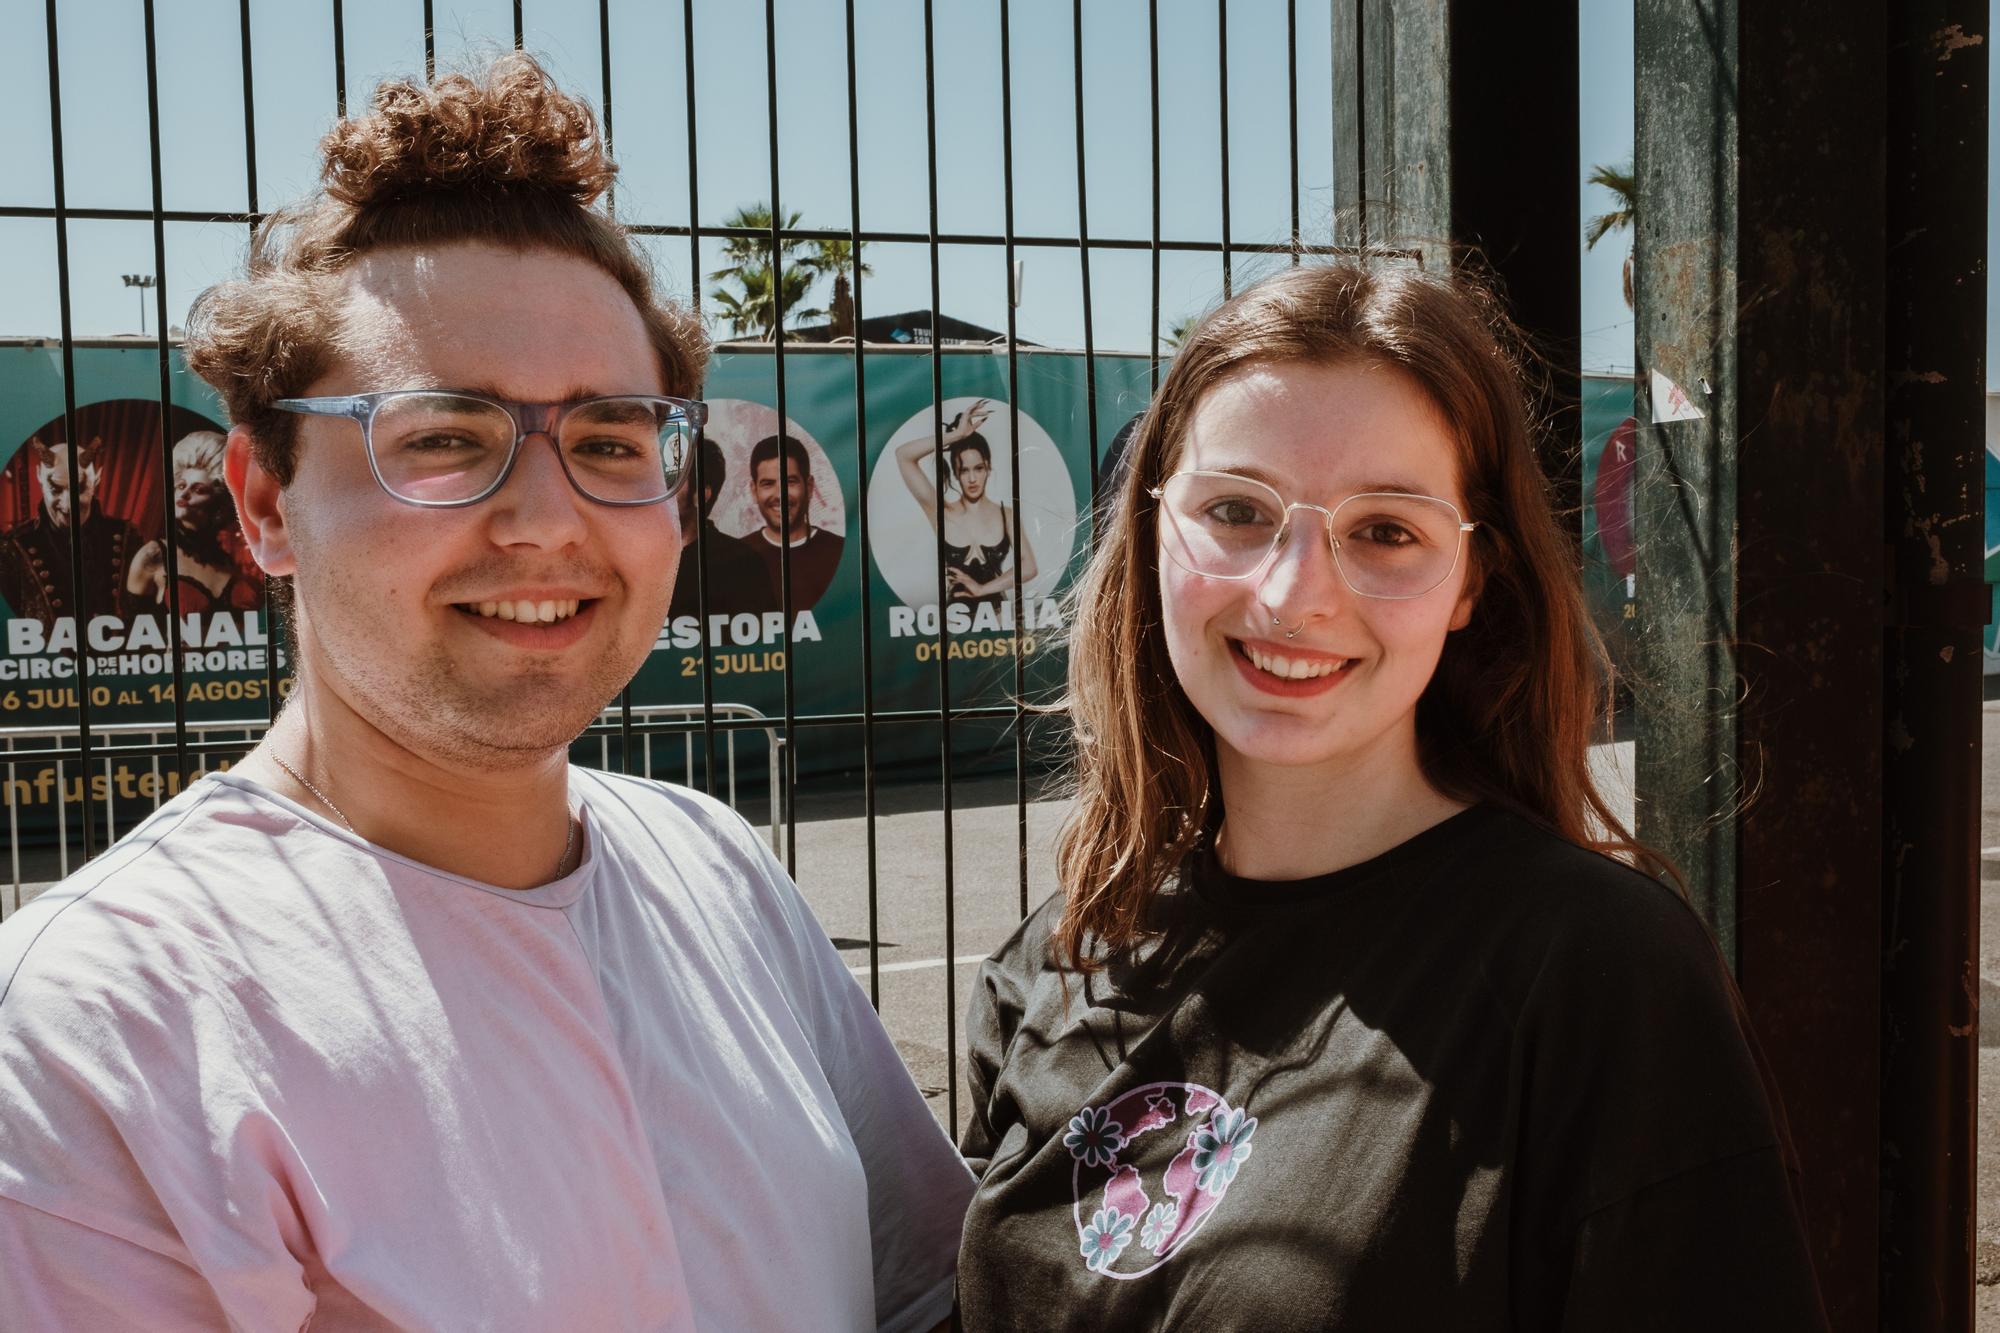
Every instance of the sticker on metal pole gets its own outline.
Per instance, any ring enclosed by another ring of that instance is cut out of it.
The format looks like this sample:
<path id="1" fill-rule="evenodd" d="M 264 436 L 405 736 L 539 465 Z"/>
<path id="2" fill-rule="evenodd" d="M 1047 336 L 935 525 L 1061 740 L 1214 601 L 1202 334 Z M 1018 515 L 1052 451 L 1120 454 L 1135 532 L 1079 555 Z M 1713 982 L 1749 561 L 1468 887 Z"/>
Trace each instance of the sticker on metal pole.
<path id="1" fill-rule="evenodd" d="M 1684 389 L 1655 368 L 1650 373 L 1650 391 L 1653 423 L 1704 419 L 1705 414 L 1694 405 Z"/>

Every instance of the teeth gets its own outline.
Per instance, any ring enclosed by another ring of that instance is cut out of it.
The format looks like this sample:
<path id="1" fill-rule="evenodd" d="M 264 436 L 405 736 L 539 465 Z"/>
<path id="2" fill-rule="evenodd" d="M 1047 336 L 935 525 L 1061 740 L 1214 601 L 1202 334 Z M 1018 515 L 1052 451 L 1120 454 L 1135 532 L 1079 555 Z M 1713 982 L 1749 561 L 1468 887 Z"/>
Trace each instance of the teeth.
<path id="1" fill-rule="evenodd" d="M 580 607 L 580 599 L 534 601 L 522 600 L 460 604 L 464 609 L 473 611 L 482 617 L 494 617 L 523 624 L 552 623 L 574 616 Z"/>
<path id="2" fill-rule="evenodd" d="M 1248 644 L 1243 644 L 1245 653 L 1260 670 L 1286 679 L 1310 679 L 1326 676 L 1349 665 L 1347 661 L 1311 660 L 1295 660 L 1264 652 Z"/>

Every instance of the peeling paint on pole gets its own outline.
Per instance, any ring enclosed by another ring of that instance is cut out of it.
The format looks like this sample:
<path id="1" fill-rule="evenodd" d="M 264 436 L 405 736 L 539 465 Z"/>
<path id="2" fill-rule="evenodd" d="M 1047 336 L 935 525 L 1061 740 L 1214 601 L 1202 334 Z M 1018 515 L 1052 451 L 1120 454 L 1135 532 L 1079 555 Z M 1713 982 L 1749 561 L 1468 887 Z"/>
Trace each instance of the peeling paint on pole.
<path id="1" fill-rule="evenodd" d="M 1743 786 L 1736 760 L 1735 566 L 1737 393 L 1734 360 L 1736 321 L 1736 67 L 1734 2 L 1704 11 L 1672 0 L 1641 0 L 1635 15 L 1636 70 L 1635 163 L 1639 179 L 1634 271 L 1637 365 L 1682 385 L 1705 381 L 1714 387 L 1700 420 L 1658 422 L 1639 430 L 1634 496 L 1636 604 L 1635 645 L 1637 835 L 1672 858 L 1733 964 L 1736 960 L 1736 844 L 1733 817 Z M 1640 374 L 1634 415 L 1643 423 L 1658 416 L 1647 374 Z"/>

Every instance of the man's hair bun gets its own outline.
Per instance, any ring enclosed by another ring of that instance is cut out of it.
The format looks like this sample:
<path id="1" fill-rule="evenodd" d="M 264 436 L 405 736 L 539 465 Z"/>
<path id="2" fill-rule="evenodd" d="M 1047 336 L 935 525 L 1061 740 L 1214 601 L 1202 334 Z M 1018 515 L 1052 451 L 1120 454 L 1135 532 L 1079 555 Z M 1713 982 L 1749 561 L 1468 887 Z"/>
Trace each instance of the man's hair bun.
<path id="1" fill-rule="evenodd" d="M 322 188 L 300 202 L 268 213 L 254 231 L 243 277 L 209 287 L 189 310 L 187 363 L 224 397 L 233 423 L 250 431 L 261 464 L 283 485 L 292 481 L 298 417 L 272 407 L 276 400 L 303 394 L 335 362 L 341 334 L 339 274 L 369 252 L 402 247 L 424 250 L 467 243 L 571 255 L 596 266 L 619 284 L 643 318 L 667 395 L 699 393 L 708 347 L 699 317 L 659 296 L 647 257 L 605 208 L 595 207 L 616 175 L 588 105 L 560 91 L 534 57 L 510 50 L 474 72 L 449 74 L 428 83 L 394 79 L 379 86 L 367 111 L 342 120 L 322 139 Z"/>
<path id="2" fill-rule="evenodd" d="M 559 90 L 534 58 L 512 51 L 495 59 L 478 80 L 463 74 L 445 74 L 428 85 L 409 80 L 386 81 L 377 88 L 369 113 L 340 121 L 321 142 L 325 194 L 360 213 L 434 193 L 500 194 L 531 190 L 565 198 L 587 208 L 610 186 L 617 167 L 607 158 L 594 115 L 586 103 Z"/>

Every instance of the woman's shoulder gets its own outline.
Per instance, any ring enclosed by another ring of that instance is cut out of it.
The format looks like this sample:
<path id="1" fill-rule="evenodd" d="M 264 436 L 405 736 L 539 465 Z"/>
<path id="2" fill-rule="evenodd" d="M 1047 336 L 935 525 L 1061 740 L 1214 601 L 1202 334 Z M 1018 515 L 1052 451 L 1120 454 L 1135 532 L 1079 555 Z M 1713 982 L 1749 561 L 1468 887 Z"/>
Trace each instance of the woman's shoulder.
<path id="1" fill-rule="evenodd" d="M 1518 814 L 1505 813 L 1492 821 L 1490 841 L 1481 850 L 1479 875 L 1460 887 L 1459 902 L 1479 904 L 1465 924 L 1489 941 L 1488 964 L 1525 1007 L 1594 1014 L 1609 1021 L 1635 1007 L 1653 1011 L 1661 1000 L 1709 1009 L 1718 1017 L 1735 1009 L 1733 984 L 1711 928 L 1680 890 L 1609 855 L 1576 844 Z"/>
<path id="2" fill-rule="evenodd" d="M 992 981 L 1005 981 L 1015 992 L 1024 992 L 1031 988 L 1036 977 L 1053 966 L 1052 948 L 1054 933 L 1063 913 L 1066 896 L 1059 890 L 1047 897 L 1022 920 L 1013 932 L 981 965 L 981 976 Z"/>

